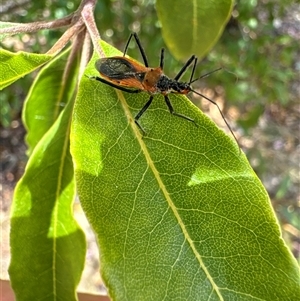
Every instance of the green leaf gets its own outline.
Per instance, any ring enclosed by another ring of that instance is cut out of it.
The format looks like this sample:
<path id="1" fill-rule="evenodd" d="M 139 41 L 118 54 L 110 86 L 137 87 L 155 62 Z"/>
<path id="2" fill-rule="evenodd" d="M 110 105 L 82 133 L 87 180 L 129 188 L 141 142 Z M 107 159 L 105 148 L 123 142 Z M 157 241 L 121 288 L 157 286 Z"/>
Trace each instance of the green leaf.
<path id="1" fill-rule="evenodd" d="M 71 68 L 65 69 L 68 64 L 67 58 L 70 52 L 69 49 L 55 58 L 45 66 L 41 70 L 35 80 L 26 99 L 23 114 L 23 119 L 27 132 L 26 141 L 29 147 L 28 154 L 30 154 L 38 142 L 52 125 L 61 111 L 73 96 L 77 78 L 76 76 L 78 65 L 78 60 L 74 60 L 71 65 Z M 64 71 L 68 69 L 68 74 Z"/>
<path id="2" fill-rule="evenodd" d="M 47 62 L 53 58 L 53 55 L 40 54 L 36 54 L 24 52 L 20 51 L 21 52 L 14 53 L 7 51 L 3 49 L 0 49 L 0 62 L 1 60 L 0 69 L 0 90 L 8 86 L 20 78 L 33 71 Z"/>
<path id="3" fill-rule="evenodd" d="M 9 269 L 11 283 L 18 301 L 23 300 L 76 300 L 75 290 L 80 278 L 83 267 L 85 252 L 85 239 L 82 231 L 73 217 L 72 204 L 75 194 L 75 190 L 72 160 L 69 151 L 69 136 L 70 118 L 72 111 L 72 102 L 69 102 L 56 121 L 35 148 L 28 162 L 25 173 L 16 188 L 12 208 L 10 241 L 11 247 L 11 263 Z"/>
<path id="4" fill-rule="evenodd" d="M 136 94 L 123 93 L 96 81 L 83 77 L 74 109 L 71 136 L 71 151 L 75 165 L 76 181 L 81 204 L 97 236 L 100 249 L 101 272 L 112 300 L 295 300 L 300 293 L 298 266 L 284 243 L 266 191 L 232 138 L 228 137 L 209 119 L 185 97 L 170 95 L 175 111 L 195 119 L 197 125 L 170 114 L 161 95 L 156 95 L 154 101 L 139 121 L 147 133 L 143 138 L 134 121 L 134 117 L 150 97 L 146 93 Z M 87 76 L 97 75 L 94 56 L 86 71 Z M 117 51 L 103 43 L 106 56 L 119 55 Z"/>
<path id="5" fill-rule="evenodd" d="M 231 13 L 233 5 L 233 0 L 212 1 L 202 0 L 189 0 L 185 1 L 175 0 L 158 0 L 156 4 L 159 19 L 162 25 L 162 33 L 165 41 L 172 54 L 178 59 L 185 59 L 192 54 L 196 55 L 201 59 L 215 44 L 222 33 Z"/>

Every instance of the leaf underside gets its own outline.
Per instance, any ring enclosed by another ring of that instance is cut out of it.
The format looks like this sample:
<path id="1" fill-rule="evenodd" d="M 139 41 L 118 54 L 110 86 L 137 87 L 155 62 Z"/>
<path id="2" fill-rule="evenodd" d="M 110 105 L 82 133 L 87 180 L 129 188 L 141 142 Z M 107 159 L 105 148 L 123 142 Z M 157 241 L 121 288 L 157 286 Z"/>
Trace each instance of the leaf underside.
<path id="1" fill-rule="evenodd" d="M 51 55 L 30 53 L 20 51 L 16 53 L 13 53 L 3 49 L 0 49 L 0 90 L 12 84 L 12 83 L 30 73 L 52 59 L 54 57 Z"/>
<path id="2" fill-rule="evenodd" d="M 55 115 L 50 108 L 54 108 L 57 103 L 57 96 L 62 90 L 61 84 L 54 85 L 56 79 L 60 83 L 61 77 L 50 69 L 59 61 L 61 65 L 66 63 L 62 55 L 44 68 L 36 80 L 33 89 L 38 88 L 39 93 L 33 92 L 27 100 L 24 114 L 28 123 L 32 122 L 28 128 L 30 138 L 31 155 L 24 174 L 16 186 L 11 212 L 11 230 L 10 234 L 11 260 L 9 271 L 11 282 L 17 301 L 40 300 L 63 300 L 67 301 L 76 300 L 75 291 L 81 276 L 85 254 L 85 237 L 74 218 L 72 210 L 75 194 L 75 185 L 72 159 L 69 148 L 69 136 L 74 97 L 74 93 L 65 94 L 64 102 L 68 104 Z M 50 120 L 40 119 L 36 120 L 41 110 L 46 115 L 51 115 Z M 76 76 L 63 88 L 72 90 L 72 81 L 76 80 Z M 47 104 L 40 103 L 43 95 Z M 74 70 L 78 62 L 74 61 Z"/>
<path id="3" fill-rule="evenodd" d="M 162 33 L 165 41 L 171 53 L 178 59 L 185 59 L 193 54 L 197 55 L 201 60 L 215 44 L 218 40 L 224 29 L 230 17 L 234 2 L 233 0 L 212 1 L 202 0 L 187 1 L 173 0 L 158 0 L 156 4 L 159 19 L 162 25 Z"/>

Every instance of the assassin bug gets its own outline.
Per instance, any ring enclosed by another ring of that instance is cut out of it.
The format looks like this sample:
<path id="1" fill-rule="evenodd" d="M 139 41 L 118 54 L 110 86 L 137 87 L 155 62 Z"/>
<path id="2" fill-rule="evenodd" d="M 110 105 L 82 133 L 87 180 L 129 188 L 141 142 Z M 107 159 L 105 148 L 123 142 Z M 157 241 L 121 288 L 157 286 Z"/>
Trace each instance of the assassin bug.
<path id="1" fill-rule="evenodd" d="M 95 67 L 102 77 L 95 76 L 89 78 L 99 81 L 124 92 L 133 93 L 147 92 L 150 94 L 150 98 L 134 118 L 136 124 L 144 135 L 146 133 L 138 121 L 152 103 L 155 94 L 162 94 L 170 113 L 194 123 L 196 125 L 194 119 L 179 113 L 175 112 L 168 96 L 171 93 L 183 94 L 185 95 L 192 92 L 208 100 L 217 107 L 223 119 L 236 141 L 237 140 L 231 128 L 217 103 L 192 89 L 191 84 L 199 79 L 204 77 L 220 69 L 218 69 L 196 79 L 193 78 L 197 62 L 197 57 L 193 54 L 187 61 L 176 76 L 172 79 L 168 77 L 163 73 L 164 61 L 164 48 L 161 49 L 160 62 L 159 67 L 153 68 L 149 67 L 148 60 L 144 50 L 136 33 L 132 33 L 129 38 L 125 47 L 123 56 L 117 56 L 105 58 L 102 58 L 96 61 Z M 144 62 L 144 66 L 125 56 L 132 37 L 135 39 Z M 179 80 L 186 70 L 193 63 L 192 71 L 189 82 L 180 82 Z"/>

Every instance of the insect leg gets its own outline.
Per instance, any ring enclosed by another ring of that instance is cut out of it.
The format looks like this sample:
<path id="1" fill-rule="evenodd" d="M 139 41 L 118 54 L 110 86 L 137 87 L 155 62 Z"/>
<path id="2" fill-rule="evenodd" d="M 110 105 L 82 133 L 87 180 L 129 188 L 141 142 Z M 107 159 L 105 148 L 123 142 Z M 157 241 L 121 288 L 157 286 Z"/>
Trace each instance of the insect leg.
<path id="1" fill-rule="evenodd" d="M 147 58 L 144 50 L 141 44 L 137 34 L 135 33 L 131 33 L 131 34 L 126 44 L 124 51 L 123 56 L 125 56 L 130 42 L 132 38 L 132 36 L 134 37 L 139 49 L 143 59 L 145 67 L 149 67 Z"/>
<path id="2" fill-rule="evenodd" d="M 173 107 L 168 96 L 166 95 L 165 94 L 164 98 L 169 110 L 172 115 L 185 119 L 192 122 L 196 125 L 195 120 L 191 118 L 182 114 L 177 113 L 175 112 Z"/>
<path id="3" fill-rule="evenodd" d="M 134 33 L 131 33 L 128 39 L 124 49 L 123 56 L 125 56 L 130 42 L 132 38 L 133 34 Z"/>
<path id="4" fill-rule="evenodd" d="M 175 76 L 174 80 L 177 81 L 179 80 L 182 75 L 186 70 L 192 63 L 196 58 L 195 55 L 192 55 L 190 58 L 185 64 L 176 76 Z"/>
<path id="5" fill-rule="evenodd" d="M 135 122 L 136 124 L 142 132 L 144 136 L 146 133 L 145 131 L 139 123 L 138 121 L 140 118 L 149 107 L 151 104 L 153 100 L 153 98 L 152 94 L 147 102 L 135 117 Z"/>
<path id="6" fill-rule="evenodd" d="M 197 57 L 194 59 L 194 63 L 192 71 L 190 78 L 189 84 L 191 84 L 192 83 L 195 70 L 198 58 Z"/>
<path id="7" fill-rule="evenodd" d="M 90 79 L 94 79 L 101 82 L 106 84 L 110 86 L 119 90 L 124 91 L 130 93 L 138 93 L 142 91 L 140 90 L 136 90 L 128 89 L 124 87 L 118 85 L 104 79 L 96 76 L 91 76 L 93 77 L 87 77 Z"/>
<path id="8" fill-rule="evenodd" d="M 164 64 L 164 48 L 161 49 L 160 62 L 160 66 L 161 70 L 163 70 Z"/>

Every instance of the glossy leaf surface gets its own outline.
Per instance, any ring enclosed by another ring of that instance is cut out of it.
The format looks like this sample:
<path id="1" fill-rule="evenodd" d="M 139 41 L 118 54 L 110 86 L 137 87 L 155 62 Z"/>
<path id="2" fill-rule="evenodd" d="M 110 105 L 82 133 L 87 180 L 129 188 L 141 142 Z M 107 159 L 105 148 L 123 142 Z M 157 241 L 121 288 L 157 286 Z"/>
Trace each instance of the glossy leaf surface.
<path id="1" fill-rule="evenodd" d="M 269 200 L 265 190 L 234 141 L 223 133 L 220 129 L 186 98 L 182 96 L 170 96 L 175 111 L 195 119 L 197 125 L 170 114 L 161 95 L 156 95 L 153 103 L 139 121 L 146 131 L 146 136 L 142 136 L 133 119 L 149 97 L 146 93 L 135 95 L 118 91 L 102 83 L 83 77 L 76 102 L 71 137 L 71 150 L 74 161 L 79 196 L 84 210 L 98 237 L 101 257 L 101 272 L 113 300 L 289 300 L 295 300 L 299 292 L 299 277 L 297 265 L 280 236 L 280 231 Z M 85 72 L 88 76 L 97 75 L 94 58 Z M 119 55 L 112 47 L 103 44 L 106 56 Z"/>

